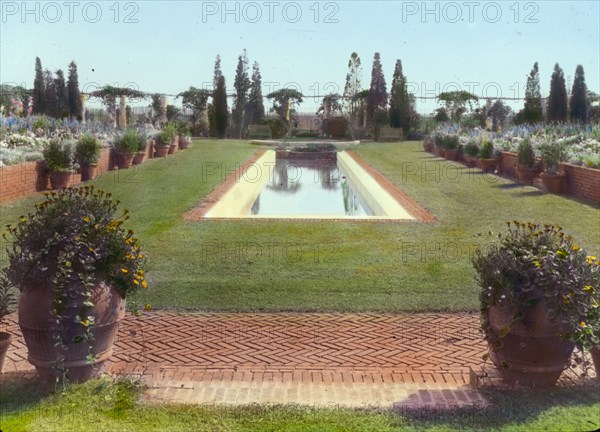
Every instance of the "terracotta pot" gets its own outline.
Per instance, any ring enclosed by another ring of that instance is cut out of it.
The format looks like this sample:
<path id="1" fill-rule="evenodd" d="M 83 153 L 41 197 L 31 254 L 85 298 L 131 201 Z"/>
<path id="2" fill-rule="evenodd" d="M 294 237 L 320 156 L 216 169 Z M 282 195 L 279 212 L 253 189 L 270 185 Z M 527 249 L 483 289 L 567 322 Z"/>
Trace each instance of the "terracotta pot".
<path id="1" fill-rule="evenodd" d="M 524 319 L 513 324 L 508 334 L 501 338 L 502 347 L 490 349 L 490 358 L 497 368 L 505 384 L 531 387 L 546 387 L 555 385 L 562 372 L 567 366 L 574 347 L 574 343 L 563 339 L 561 335 L 561 328 L 556 322 L 549 320 L 547 309 L 543 300 L 536 305 L 526 310 Z M 516 308 L 508 306 L 502 307 L 491 306 L 488 310 L 488 316 L 493 336 L 497 338 L 502 328 L 511 324 L 516 312 Z"/>
<path id="2" fill-rule="evenodd" d="M 185 149 L 189 148 L 190 144 L 190 142 L 186 136 L 182 135 L 180 135 L 179 138 L 179 149 Z"/>
<path id="3" fill-rule="evenodd" d="M 0 332 L 0 373 L 2 372 L 4 361 L 12 340 L 12 338 L 11 334 L 4 332 Z"/>
<path id="4" fill-rule="evenodd" d="M 144 160 L 146 155 L 146 151 L 141 151 L 143 152 L 137 152 L 134 156 L 132 161 L 132 165 L 137 165 L 142 164 Z"/>
<path id="5" fill-rule="evenodd" d="M 444 149 L 440 148 L 442 147 L 435 146 L 434 149 L 434 154 L 439 157 L 443 157 L 444 153 Z"/>
<path id="6" fill-rule="evenodd" d="M 50 171 L 49 176 L 51 188 L 56 190 L 58 189 L 67 188 L 70 184 L 73 173 L 72 171 L 60 172 L 56 172 Z"/>
<path id="7" fill-rule="evenodd" d="M 155 153 L 154 157 L 166 157 L 168 153 L 170 148 L 169 146 L 165 146 L 159 143 L 157 143 L 154 147 Z"/>
<path id="8" fill-rule="evenodd" d="M 433 144 L 431 142 L 427 141 L 426 140 L 423 144 L 424 151 L 427 152 L 431 153 L 433 150 Z"/>
<path id="9" fill-rule="evenodd" d="M 539 175 L 547 192 L 557 194 L 563 194 L 565 189 L 566 179 L 566 175 L 562 174 L 552 175 L 543 172 Z"/>
<path id="10" fill-rule="evenodd" d="M 596 379 L 600 381 L 600 346 L 594 346 L 590 350 L 596 374 Z"/>
<path id="11" fill-rule="evenodd" d="M 518 180 L 520 183 L 532 185 L 533 184 L 533 180 L 540 171 L 536 168 L 530 168 L 519 164 L 517 167 L 517 172 Z"/>
<path id="12" fill-rule="evenodd" d="M 171 144 L 168 148 L 168 154 L 172 154 L 176 152 L 178 147 L 178 145 L 176 142 L 175 144 Z"/>
<path id="13" fill-rule="evenodd" d="M 99 281 L 92 289 L 93 293 L 91 300 L 95 305 L 89 309 L 89 314 L 95 316 L 95 323 L 91 329 L 94 338 L 90 345 L 95 359 L 90 363 L 86 358 L 89 352 L 88 343 L 73 341 L 83 334 L 84 326 L 75 323 L 75 316 L 80 314 L 85 298 L 82 294 L 71 300 L 74 304 L 66 306 L 63 313 L 66 317 L 64 327 L 61 331 L 51 329 L 55 318 L 52 314 L 54 295 L 53 289 L 46 285 L 30 287 L 23 290 L 19 299 L 18 314 L 19 323 L 28 352 L 28 361 L 35 366 L 41 379 L 52 380 L 62 374 L 53 365 L 61 351 L 60 347 L 55 347 L 55 337 L 59 335 L 63 338 L 67 349 L 63 352 L 64 358 L 64 367 L 68 369 L 67 378 L 72 382 L 85 381 L 99 374 L 103 366 L 112 354 L 113 346 L 119 323 L 124 315 L 124 303 L 118 292 L 111 286 Z"/>
<path id="14" fill-rule="evenodd" d="M 132 166 L 133 159 L 135 155 L 134 153 L 119 153 L 118 158 L 118 163 L 119 169 L 127 169 Z"/>
<path id="15" fill-rule="evenodd" d="M 81 179 L 82 181 L 86 181 L 90 180 L 94 178 L 96 174 L 97 165 L 96 164 L 92 164 L 86 165 L 82 164 L 81 167 Z"/>
<path id="16" fill-rule="evenodd" d="M 472 168 L 478 165 L 478 159 L 472 156 L 464 154 L 463 160 L 468 167 Z"/>
<path id="17" fill-rule="evenodd" d="M 496 159 L 479 158 L 478 160 L 480 169 L 487 173 L 493 173 L 496 171 L 497 161 Z"/>

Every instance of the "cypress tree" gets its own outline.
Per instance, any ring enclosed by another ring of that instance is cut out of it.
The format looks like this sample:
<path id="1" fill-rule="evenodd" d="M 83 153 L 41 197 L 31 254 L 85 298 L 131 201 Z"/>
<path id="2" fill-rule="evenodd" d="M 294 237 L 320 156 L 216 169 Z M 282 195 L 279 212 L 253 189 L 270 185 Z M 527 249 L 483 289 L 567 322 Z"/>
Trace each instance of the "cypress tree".
<path id="1" fill-rule="evenodd" d="M 349 117 L 349 123 L 352 136 L 355 136 L 355 129 L 359 128 L 358 121 L 358 117 L 362 114 L 359 112 L 360 102 L 356 96 L 361 92 L 361 78 L 362 73 L 361 60 L 356 52 L 353 51 L 348 62 L 346 78 L 343 97 L 345 102 L 346 110 Z"/>
<path id="2" fill-rule="evenodd" d="M 245 115 L 245 111 L 248 100 L 248 92 L 251 86 L 251 82 L 248 75 L 248 59 L 245 49 L 242 54 L 238 57 L 238 61 L 234 83 L 235 94 L 233 103 L 232 114 L 232 119 L 235 136 L 240 138 L 243 136 L 245 127 L 244 121 L 246 117 Z"/>
<path id="3" fill-rule="evenodd" d="M 258 62 L 253 62 L 253 71 L 251 79 L 251 85 L 249 93 L 247 108 L 246 110 L 247 124 L 260 124 L 265 115 L 265 111 L 263 102 L 262 87 L 262 78 L 260 72 Z"/>
<path id="4" fill-rule="evenodd" d="M 213 98 L 214 117 L 215 131 L 218 138 L 224 138 L 226 132 L 228 121 L 228 111 L 227 102 L 226 85 L 224 76 L 220 74 Z"/>
<path id="5" fill-rule="evenodd" d="M 77 66 L 73 60 L 69 65 L 68 81 L 67 86 L 68 90 L 69 108 L 69 113 L 71 118 L 76 118 L 81 121 L 82 111 L 82 107 L 81 94 L 79 88 L 78 79 Z"/>
<path id="6" fill-rule="evenodd" d="M 40 58 L 36 56 L 35 65 L 34 94 L 33 95 L 33 114 L 44 114 L 46 110 L 46 93 L 43 72 Z"/>
<path id="7" fill-rule="evenodd" d="M 46 108 L 45 113 L 46 115 L 54 118 L 58 118 L 58 99 L 55 84 L 51 70 L 46 69 L 43 73 L 45 90 L 46 98 Z"/>
<path id="8" fill-rule="evenodd" d="M 585 81 L 584 70 L 582 65 L 577 65 L 571 94 L 570 105 L 570 121 L 583 123 L 587 122 L 588 114 L 587 87 Z"/>
<path id="9" fill-rule="evenodd" d="M 68 88 L 67 90 L 64 74 L 62 70 L 58 69 L 55 73 L 56 77 L 54 80 L 57 102 L 57 108 L 56 113 L 59 118 L 64 118 L 69 116 L 69 101 Z"/>
<path id="10" fill-rule="evenodd" d="M 374 127 L 377 122 L 376 118 L 380 112 L 384 111 L 387 105 L 388 100 L 388 96 L 385 79 L 380 60 L 380 55 L 377 51 L 374 55 L 371 77 L 371 81 L 368 98 L 367 99 L 367 114 L 369 123 Z"/>
<path id="11" fill-rule="evenodd" d="M 405 136 L 407 136 L 410 129 L 412 117 L 412 111 L 411 104 L 406 85 L 406 78 L 403 73 L 401 60 L 398 59 L 396 63 L 391 87 L 389 117 L 390 115 L 390 126 L 394 128 L 402 128 Z"/>
<path id="12" fill-rule="evenodd" d="M 548 106 L 547 117 L 549 122 L 566 122 L 568 113 L 567 102 L 567 94 L 564 74 L 558 63 L 556 63 L 553 72 L 550 85 L 550 93 L 548 101 Z"/>
<path id="13" fill-rule="evenodd" d="M 542 104 L 539 77 L 539 69 L 538 64 L 536 61 L 528 77 L 525 94 L 525 105 L 522 114 L 522 121 L 525 123 L 533 124 L 541 122 L 543 118 Z"/>

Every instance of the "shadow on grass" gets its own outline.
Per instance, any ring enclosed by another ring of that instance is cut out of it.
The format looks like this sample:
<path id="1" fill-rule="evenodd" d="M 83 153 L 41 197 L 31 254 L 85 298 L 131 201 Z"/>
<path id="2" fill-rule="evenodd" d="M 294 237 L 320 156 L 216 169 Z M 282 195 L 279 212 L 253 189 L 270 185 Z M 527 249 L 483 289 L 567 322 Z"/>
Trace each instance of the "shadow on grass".
<path id="1" fill-rule="evenodd" d="M 600 387 L 596 385 L 587 385 L 574 388 L 556 388 L 542 391 L 522 390 L 480 389 L 481 394 L 490 404 L 485 407 L 478 404 L 474 404 L 458 407 L 435 406 L 430 408 L 397 411 L 397 413 L 416 427 L 435 428 L 449 428 L 476 430 L 485 430 L 495 427 L 500 427 L 511 424 L 524 425 L 534 422 L 547 411 L 556 408 L 587 408 L 600 403 Z M 581 430 L 596 430 L 600 428 L 600 415 L 593 418 L 582 418 L 575 415 L 569 418 L 564 418 L 565 423 L 577 420 L 581 425 Z M 561 430 L 561 425 L 557 424 L 557 430 Z"/>
<path id="2" fill-rule="evenodd" d="M 55 392 L 55 388 L 54 384 L 44 383 L 33 377 L 24 377 L 20 374 L 13 377 L 10 373 L 5 373 L 0 380 L 0 416 L 4 416 L 16 412 L 25 410 L 34 406 Z"/>

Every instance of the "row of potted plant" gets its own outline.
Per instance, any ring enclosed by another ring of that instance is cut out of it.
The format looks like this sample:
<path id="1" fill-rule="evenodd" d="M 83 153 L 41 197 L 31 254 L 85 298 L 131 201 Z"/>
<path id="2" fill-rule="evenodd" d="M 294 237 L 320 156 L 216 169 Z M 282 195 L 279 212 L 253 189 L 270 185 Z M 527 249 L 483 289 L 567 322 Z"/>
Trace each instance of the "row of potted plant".
<path id="1" fill-rule="evenodd" d="M 191 144 L 191 133 L 188 127 L 184 125 L 177 125 L 172 123 L 168 123 L 163 126 L 163 128 L 159 134 L 154 137 L 154 157 L 165 157 L 169 154 L 172 154 L 179 149 L 187 149 Z"/>
<path id="2" fill-rule="evenodd" d="M 567 161 L 568 157 L 567 145 L 559 140 L 552 139 L 538 146 L 539 155 L 536 155 L 530 139 L 526 137 L 520 141 L 517 151 L 518 158 L 517 175 L 518 181 L 525 184 L 533 184 L 534 179 L 539 176 L 546 190 L 552 193 L 561 194 L 565 192 L 566 176 L 561 164 Z M 424 144 L 425 150 L 450 160 L 464 162 L 470 167 L 477 166 L 487 172 L 495 171 L 500 150 L 495 149 L 490 139 L 484 139 L 481 147 L 473 140 L 469 140 L 464 146 L 460 145 L 458 136 L 453 134 L 436 134 L 434 143 L 430 140 Z"/>

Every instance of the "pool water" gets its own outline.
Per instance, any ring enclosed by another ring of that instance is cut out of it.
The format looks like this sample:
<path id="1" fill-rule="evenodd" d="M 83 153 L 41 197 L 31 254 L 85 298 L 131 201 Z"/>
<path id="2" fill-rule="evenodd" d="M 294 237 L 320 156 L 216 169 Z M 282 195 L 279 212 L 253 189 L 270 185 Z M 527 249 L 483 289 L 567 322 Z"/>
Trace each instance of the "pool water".
<path id="1" fill-rule="evenodd" d="M 370 216 L 374 213 L 365 202 L 344 172 L 334 160 L 283 159 L 277 158 L 269 179 L 264 186 L 247 214 L 254 216 L 286 215 L 345 216 Z"/>

